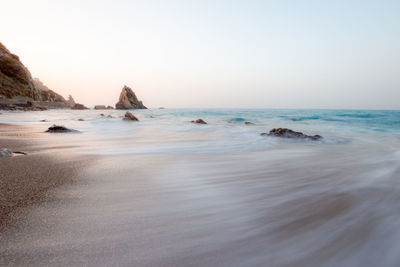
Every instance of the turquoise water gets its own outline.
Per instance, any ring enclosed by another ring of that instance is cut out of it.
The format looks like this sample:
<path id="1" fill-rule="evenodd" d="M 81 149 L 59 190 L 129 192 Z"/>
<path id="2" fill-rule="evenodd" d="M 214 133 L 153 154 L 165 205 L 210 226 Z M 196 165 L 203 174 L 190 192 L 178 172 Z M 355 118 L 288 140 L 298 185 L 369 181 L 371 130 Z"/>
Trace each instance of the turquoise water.
<path id="1" fill-rule="evenodd" d="M 310 135 L 319 134 L 325 138 L 318 143 L 322 145 L 368 142 L 397 142 L 400 137 L 400 111 L 360 110 L 284 110 L 262 109 L 151 109 L 131 111 L 141 120 L 135 123 L 124 121 L 121 118 L 125 112 L 120 110 L 87 110 L 83 111 L 69 110 L 52 110 L 41 112 L 5 112 L 0 115 L 0 122 L 7 123 L 27 124 L 41 127 L 43 131 L 53 124 L 60 124 L 81 131 L 81 137 L 69 136 L 74 141 L 87 141 L 84 145 L 88 153 L 96 153 L 100 143 L 102 153 L 116 154 L 121 153 L 201 153 L 235 151 L 249 151 L 265 149 L 290 142 L 260 136 L 260 133 L 267 132 L 273 128 L 284 127 L 303 132 Z M 206 125 L 195 125 L 189 121 L 201 118 L 209 123 Z M 256 125 L 244 125 L 248 121 Z M 48 122 L 39 122 L 44 118 Z M 107 119 L 107 114 L 114 117 Z M 95 140 L 97 145 L 91 145 Z M 78 121 L 81 117 L 84 121 Z"/>
<path id="2" fill-rule="evenodd" d="M 139 122 L 122 121 L 124 110 L 52 110 L 41 112 L 2 112 L 0 122 L 33 126 L 33 136 L 40 144 L 33 153 L 75 154 L 94 155 L 94 165 L 84 169 L 76 185 L 63 190 L 56 201 L 37 207 L 28 217 L 31 223 L 24 229 L 8 233 L 0 244 L 7 252 L 5 260 L 21 266 L 63 265 L 67 262 L 73 266 L 325 266 L 400 266 L 400 111 L 335 110 L 174 109 L 152 109 L 148 110 L 132 110 Z M 277 127 L 285 127 L 311 135 L 318 134 L 324 137 L 321 141 L 293 140 L 259 135 Z M 43 132 L 53 124 L 59 124 L 81 131 L 76 134 L 51 134 Z M 199 118 L 206 120 L 208 125 L 197 125 L 189 122 Z M 245 125 L 246 120 L 256 125 Z"/>

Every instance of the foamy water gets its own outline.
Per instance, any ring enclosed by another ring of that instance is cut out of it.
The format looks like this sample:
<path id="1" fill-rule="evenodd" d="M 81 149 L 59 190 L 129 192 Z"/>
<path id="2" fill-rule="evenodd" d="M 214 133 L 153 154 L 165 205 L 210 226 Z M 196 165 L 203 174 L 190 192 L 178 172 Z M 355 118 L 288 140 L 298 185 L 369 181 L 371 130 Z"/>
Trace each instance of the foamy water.
<path id="1" fill-rule="evenodd" d="M 131 111 L 141 120 L 137 122 L 121 121 L 124 111 L 108 110 L 69 111 L 57 110 L 38 112 L 4 113 L 0 115 L 1 122 L 36 125 L 40 137 L 51 146 L 56 142 L 77 153 L 99 156 L 97 162 L 82 173 L 80 181 L 75 185 L 61 190 L 57 201 L 41 205 L 29 211 L 29 227 L 6 233 L 0 246 L 6 253 L 3 259 L 21 265 L 123 266 L 400 266 L 400 260 L 400 115 L 400 111 L 296 110 L 221 110 L 159 109 Z M 259 135 L 276 127 L 286 127 L 309 134 L 321 134 L 325 139 L 317 142 L 281 139 Z M 53 134 L 41 133 L 52 124 L 60 124 L 82 132 L 78 134 Z M 208 125 L 194 125 L 189 121 L 202 117 Z M 244 121 L 251 121 L 256 125 L 245 125 Z M 44 118 L 49 122 L 38 122 Z"/>

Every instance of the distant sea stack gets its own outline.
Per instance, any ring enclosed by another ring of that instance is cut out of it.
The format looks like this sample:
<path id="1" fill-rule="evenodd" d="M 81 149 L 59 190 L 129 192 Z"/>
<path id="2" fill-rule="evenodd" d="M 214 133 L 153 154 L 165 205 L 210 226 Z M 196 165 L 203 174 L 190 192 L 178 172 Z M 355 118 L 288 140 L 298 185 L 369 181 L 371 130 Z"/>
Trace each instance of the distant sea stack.
<path id="1" fill-rule="evenodd" d="M 49 108 L 69 108 L 75 104 L 71 104 L 71 102 L 66 100 L 60 95 L 50 89 L 37 78 L 33 79 L 28 69 L 23 65 L 18 56 L 13 54 L 0 42 L 0 109 L 19 110 L 41 110 Z"/>
<path id="2" fill-rule="evenodd" d="M 148 108 L 143 105 L 142 101 L 139 101 L 132 89 L 126 86 L 124 86 L 122 90 L 120 95 L 119 100 L 116 104 L 116 109 L 146 109 Z"/>

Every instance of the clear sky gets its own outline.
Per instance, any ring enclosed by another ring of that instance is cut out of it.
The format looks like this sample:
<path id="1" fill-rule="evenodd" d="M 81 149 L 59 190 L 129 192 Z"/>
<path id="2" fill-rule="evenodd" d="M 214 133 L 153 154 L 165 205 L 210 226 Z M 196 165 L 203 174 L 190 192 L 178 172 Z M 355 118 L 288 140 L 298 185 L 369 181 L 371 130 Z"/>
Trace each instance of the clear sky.
<path id="1" fill-rule="evenodd" d="M 52 89 L 66 96 L 71 93 L 76 100 L 90 106 L 97 104 L 107 104 L 114 105 L 124 84 L 131 87 L 147 106 L 184 107 L 284 108 L 377 108 L 400 109 L 400 1 L 375 0 L 285 1 L 186 0 L 100 1 L 13 0 L 0 2 L 0 41 L 14 53 L 18 55 L 34 76 L 39 78 Z"/>

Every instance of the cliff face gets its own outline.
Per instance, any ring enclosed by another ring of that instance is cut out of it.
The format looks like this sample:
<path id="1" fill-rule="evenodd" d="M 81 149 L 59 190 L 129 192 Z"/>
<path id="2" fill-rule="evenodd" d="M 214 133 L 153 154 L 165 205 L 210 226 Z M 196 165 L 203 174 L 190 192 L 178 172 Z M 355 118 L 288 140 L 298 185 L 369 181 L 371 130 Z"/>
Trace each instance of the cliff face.
<path id="1" fill-rule="evenodd" d="M 142 101 L 139 101 L 134 92 L 129 87 L 125 86 L 124 86 L 122 90 L 120 95 L 119 100 L 116 104 L 116 109 L 146 109 L 148 108 L 143 105 Z"/>
<path id="2" fill-rule="evenodd" d="M 58 102 L 67 103 L 67 101 L 60 95 L 56 93 L 50 89 L 37 78 L 34 78 L 33 81 L 34 85 L 39 94 L 39 98 L 41 101 L 54 102 Z"/>
<path id="3" fill-rule="evenodd" d="M 74 99 L 70 96 L 69 100 L 66 100 L 60 95 L 50 89 L 37 78 L 33 79 L 29 71 L 21 62 L 18 56 L 13 54 L 0 42 L 0 109 L 4 109 L 17 110 L 21 109 L 28 110 L 33 110 L 51 108 L 69 108 L 75 105 Z"/>
<path id="4" fill-rule="evenodd" d="M 28 69 L 20 62 L 19 57 L 13 54 L 0 42 L 0 95 L 6 98 L 11 98 L 15 96 L 29 97 L 35 100 L 41 100 L 38 92 L 34 85 L 32 77 Z"/>

